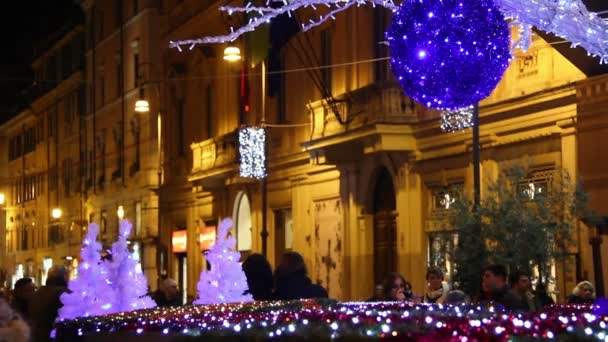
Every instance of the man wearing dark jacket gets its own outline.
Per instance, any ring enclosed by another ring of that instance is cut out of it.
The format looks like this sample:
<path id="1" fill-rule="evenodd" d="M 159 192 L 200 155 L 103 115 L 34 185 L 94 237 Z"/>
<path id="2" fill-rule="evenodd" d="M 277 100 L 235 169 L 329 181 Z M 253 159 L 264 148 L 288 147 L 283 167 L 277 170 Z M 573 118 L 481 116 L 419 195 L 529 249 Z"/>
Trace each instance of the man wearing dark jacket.
<path id="1" fill-rule="evenodd" d="M 32 297 L 29 308 L 31 320 L 32 335 L 33 341 L 51 341 L 50 335 L 55 321 L 57 317 L 59 308 L 62 306 L 60 295 L 68 290 L 67 287 L 68 277 L 65 267 L 61 266 L 52 268 L 49 272 L 45 286 L 41 287 Z"/>
<path id="2" fill-rule="evenodd" d="M 307 275 L 307 270 L 302 256 L 296 252 L 288 252 L 283 255 L 281 262 L 275 271 L 275 281 L 276 287 L 274 295 L 274 300 L 288 300 L 318 298 L 328 298 L 327 291 L 322 287 L 313 283 Z"/>
<path id="3" fill-rule="evenodd" d="M 526 307 L 521 299 L 512 292 L 507 284 L 507 272 L 505 267 L 501 265 L 490 265 L 483 269 L 482 278 L 482 284 L 483 296 L 482 301 L 491 302 L 502 305 L 506 310 L 513 311 L 526 311 Z"/>

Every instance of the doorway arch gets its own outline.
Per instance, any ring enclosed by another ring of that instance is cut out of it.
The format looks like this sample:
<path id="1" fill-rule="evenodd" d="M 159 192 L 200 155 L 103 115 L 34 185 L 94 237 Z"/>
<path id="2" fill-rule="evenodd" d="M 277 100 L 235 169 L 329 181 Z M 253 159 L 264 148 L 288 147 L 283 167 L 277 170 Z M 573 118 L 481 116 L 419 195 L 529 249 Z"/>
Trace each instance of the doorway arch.
<path id="1" fill-rule="evenodd" d="M 397 270 L 397 252 L 396 243 L 397 239 L 396 226 L 396 200 L 394 187 L 391 174 L 383 167 L 378 172 L 376 178 L 376 182 L 373 194 L 373 202 L 372 206 L 374 218 L 373 238 L 374 250 L 374 280 L 376 285 L 381 284 L 383 279 L 386 274 Z"/>
<path id="2" fill-rule="evenodd" d="M 251 207 L 249 199 L 247 195 L 244 191 L 240 191 L 236 197 L 233 213 L 233 218 L 237 243 L 237 251 L 250 251 L 252 248 L 252 222 Z"/>

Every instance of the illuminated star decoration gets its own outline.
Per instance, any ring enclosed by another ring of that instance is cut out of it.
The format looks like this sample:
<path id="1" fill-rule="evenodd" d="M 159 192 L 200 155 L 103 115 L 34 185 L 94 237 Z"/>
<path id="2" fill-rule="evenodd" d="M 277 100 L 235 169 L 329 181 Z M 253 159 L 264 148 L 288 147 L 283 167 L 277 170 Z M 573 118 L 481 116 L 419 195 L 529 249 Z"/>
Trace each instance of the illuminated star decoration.
<path id="1" fill-rule="evenodd" d="M 595 13 L 588 11 L 581 0 L 495 0 L 495 4 L 502 12 L 505 17 L 514 19 L 524 32 L 518 46 L 525 49 L 529 43 L 530 31 L 533 26 L 545 31 L 553 33 L 571 42 L 575 46 L 581 46 L 591 55 L 600 57 L 600 63 L 608 63 L 608 23 Z M 281 14 L 291 15 L 299 9 L 311 8 L 315 12 L 322 13 L 301 24 L 303 32 L 330 19 L 335 19 L 336 14 L 353 6 L 368 4 L 382 6 L 396 13 L 398 8 L 391 0 L 314 0 L 272 1 L 282 3 L 283 7 L 273 8 L 268 0 L 265 6 L 253 6 L 249 5 L 239 7 L 223 6 L 219 9 L 230 14 L 238 12 L 251 13 L 259 13 L 258 17 L 252 18 L 244 25 L 236 29 L 232 26 L 229 33 L 224 35 L 174 41 L 170 41 L 170 47 L 182 50 L 182 46 L 192 48 L 198 44 L 231 42 L 243 34 L 254 30 L 259 26 L 267 23 Z"/>
<path id="2" fill-rule="evenodd" d="M 265 151 L 266 147 L 266 132 L 265 128 L 259 127 L 244 127 L 239 130 L 239 146 L 240 168 L 240 177 L 261 179 L 266 177 L 266 155 Z"/>
<path id="3" fill-rule="evenodd" d="M 443 131 L 448 132 L 453 132 L 465 129 L 473 126 L 473 106 L 470 106 L 459 109 L 450 111 L 442 111 L 440 115 L 440 126 Z"/>
<path id="4" fill-rule="evenodd" d="M 463 1 L 459 0 L 426 1 L 421 0 L 412 0 L 403 2 L 393 17 L 386 35 L 391 52 L 391 64 L 393 73 L 407 95 L 430 108 L 453 110 L 473 105 L 485 98 L 494 90 L 510 63 L 510 32 L 507 22 L 492 0 Z"/>

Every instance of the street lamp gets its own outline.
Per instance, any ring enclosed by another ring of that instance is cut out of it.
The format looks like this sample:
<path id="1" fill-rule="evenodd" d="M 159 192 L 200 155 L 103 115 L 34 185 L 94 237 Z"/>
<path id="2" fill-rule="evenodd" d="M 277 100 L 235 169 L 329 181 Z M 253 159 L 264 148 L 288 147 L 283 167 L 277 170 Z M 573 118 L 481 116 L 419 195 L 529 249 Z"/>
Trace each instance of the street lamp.
<path id="1" fill-rule="evenodd" d="M 161 192 L 163 167 L 162 158 L 163 160 L 162 149 L 162 118 L 161 111 L 160 108 L 157 112 L 157 149 L 158 153 L 157 178 L 158 213 L 158 227 L 156 239 L 158 276 L 160 277 L 163 271 L 163 264 L 162 260 L 164 260 L 162 256 L 160 238 L 161 240 L 161 224 L 162 220 L 161 209 Z M 149 103 L 144 96 L 144 86 L 151 84 L 155 85 L 158 93 L 159 108 L 161 101 L 160 81 L 148 81 L 141 84 L 140 89 L 139 99 L 136 101 L 134 110 L 139 113 L 146 113 L 150 112 L 150 107 Z"/>
<path id="2" fill-rule="evenodd" d="M 267 238 L 269 234 L 267 228 L 267 182 L 268 174 L 262 178 L 262 230 L 260 234 L 262 239 L 262 254 L 267 257 Z M 262 94 L 261 99 L 261 115 L 260 125 L 265 130 L 266 91 L 266 61 L 262 59 L 261 66 L 261 90 Z M 235 62 L 241 60 L 240 49 L 234 46 L 228 46 L 224 51 L 224 60 L 231 62 Z M 265 166 L 264 168 L 267 173 L 268 157 L 268 143 L 267 134 L 265 134 L 266 138 L 265 139 L 264 153 L 265 155 L 264 160 Z"/>
<path id="3" fill-rule="evenodd" d="M 136 101 L 134 110 L 139 113 L 147 113 L 150 111 L 149 102 L 145 99 L 144 95 L 144 91 L 143 87 L 140 87 L 140 91 L 138 100 Z"/>
<path id="4" fill-rule="evenodd" d="M 5 195 L 4 193 L 0 193 L 0 205 L 4 205 L 5 201 Z"/>
<path id="5" fill-rule="evenodd" d="M 60 219 L 62 216 L 62 210 L 59 208 L 57 207 L 52 209 L 51 215 L 53 219 Z"/>
<path id="6" fill-rule="evenodd" d="M 229 62 L 233 62 L 241 60 L 241 55 L 240 50 L 238 47 L 234 46 L 229 46 L 224 49 L 224 54 L 223 59 Z"/>
<path id="7" fill-rule="evenodd" d="M 124 209 L 122 205 L 120 205 L 119 207 L 118 205 L 117 211 L 118 212 L 116 212 L 119 219 L 122 220 L 124 217 L 125 213 Z"/>

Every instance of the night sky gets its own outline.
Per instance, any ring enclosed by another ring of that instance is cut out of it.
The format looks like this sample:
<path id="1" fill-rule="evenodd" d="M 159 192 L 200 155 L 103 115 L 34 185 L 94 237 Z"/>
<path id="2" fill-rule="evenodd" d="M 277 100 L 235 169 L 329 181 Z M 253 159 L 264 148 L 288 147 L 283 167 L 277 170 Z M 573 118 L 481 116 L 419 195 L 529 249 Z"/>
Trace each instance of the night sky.
<path id="1" fill-rule="evenodd" d="M 67 24 L 71 18 L 78 18 L 80 14 L 80 7 L 74 4 L 72 0 L 38 0 L 32 1 L 24 0 L 4 1 L 5 7 L 0 12 L 0 30 L 2 46 L 0 56 L 0 123 L 14 115 L 20 92 L 32 84 L 33 78 L 30 68 L 31 63 L 34 57 L 34 47 L 44 45 L 45 39 Z"/>

